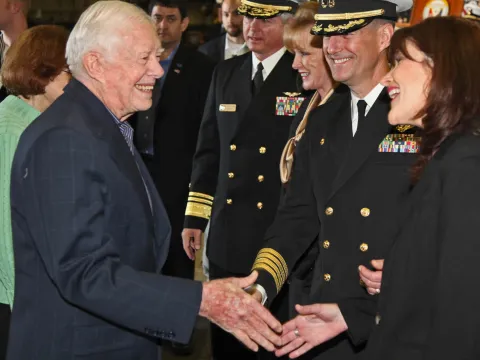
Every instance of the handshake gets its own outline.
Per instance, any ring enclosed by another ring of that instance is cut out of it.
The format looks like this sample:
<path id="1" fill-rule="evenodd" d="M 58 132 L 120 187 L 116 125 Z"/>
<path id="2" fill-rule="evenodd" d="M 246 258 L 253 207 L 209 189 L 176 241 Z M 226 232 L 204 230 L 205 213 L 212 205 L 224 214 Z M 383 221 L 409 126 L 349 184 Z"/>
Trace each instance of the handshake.
<path id="1" fill-rule="evenodd" d="M 296 309 L 299 315 L 283 325 L 271 315 L 269 311 L 261 305 L 261 299 L 258 293 L 251 295 L 243 290 L 255 283 L 258 275 L 255 271 L 246 278 L 228 278 L 204 283 L 202 298 L 199 314 L 233 335 L 246 346 L 253 351 L 258 351 L 259 345 L 281 357 L 288 353 L 291 359 L 300 356 L 316 346 L 336 336 L 347 329 L 346 324 L 340 311 L 336 304 L 316 304 L 305 306 L 296 305 Z"/>

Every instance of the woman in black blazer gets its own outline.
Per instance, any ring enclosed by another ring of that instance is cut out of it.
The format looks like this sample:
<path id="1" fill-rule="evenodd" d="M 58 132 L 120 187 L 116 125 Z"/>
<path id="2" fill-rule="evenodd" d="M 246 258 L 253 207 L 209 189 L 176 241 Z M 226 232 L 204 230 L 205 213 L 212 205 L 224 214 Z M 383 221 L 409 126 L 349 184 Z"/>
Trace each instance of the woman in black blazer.
<path id="1" fill-rule="evenodd" d="M 368 341 L 366 359 L 373 360 L 421 359 L 426 360 L 469 360 L 480 359 L 480 245 L 480 101 L 480 27 L 472 21 L 456 18 L 436 18 L 427 20 L 413 27 L 403 29 L 394 35 L 390 51 L 395 60 L 395 66 L 384 80 L 393 102 L 388 121 L 393 124 L 412 124 L 422 129 L 422 141 L 418 160 L 412 170 L 412 176 L 415 186 L 407 201 L 400 224 L 400 231 L 391 252 L 385 261 L 378 312 L 372 335 Z"/>
<path id="2" fill-rule="evenodd" d="M 399 30 L 393 37 L 390 50 L 394 66 L 382 83 L 387 86 L 392 102 L 388 120 L 393 125 L 417 126 L 422 140 L 418 159 L 412 170 L 413 189 L 406 201 L 395 243 L 385 261 L 378 312 L 371 325 L 372 332 L 367 344 L 364 360 L 480 360 L 480 69 L 480 27 L 471 20 L 449 17 L 430 18 L 415 26 Z M 308 327 L 309 331 L 284 328 L 284 346 L 290 350 L 301 346 L 306 349 L 319 344 L 334 327 L 343 330 L 341 314 L 335 314 L 329 304 L 315 304 L 297 308 L 304 317 L 303 327 Z M 309 339 L 301 339 L 300 333 L 309 333 Z M 367 283 L 371 292 L 376 289 L 371 283 Z M 415 146 L 397 141 L 399 146 Z"/>

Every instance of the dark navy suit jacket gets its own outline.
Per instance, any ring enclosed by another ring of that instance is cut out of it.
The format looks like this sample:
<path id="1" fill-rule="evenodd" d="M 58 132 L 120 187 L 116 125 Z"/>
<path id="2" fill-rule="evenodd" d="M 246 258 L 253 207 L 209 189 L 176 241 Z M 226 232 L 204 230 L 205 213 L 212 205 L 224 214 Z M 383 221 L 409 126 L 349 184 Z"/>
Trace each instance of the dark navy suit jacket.
<path id="1" fill-rule="evenodd" d="M 191 335 L 201 300 L 201 283 L 158 275 L 167 255 L 170 233 L 168 216 L 139 155 L 133 155 L 108 110 L 83 84 L 73 79 L 61 97 L 26 129 L 20 140 L 13 164 L 11 198 L 16 274 L 15 294 L 8 353 L 9 360 L 64 360 L 68 359 L 109 360 L 154 360 L 158 358 L 157 339 L 161 338 L 186 343 Z M 151 199 L 151 207 L 146 191 L 147 186 Z"/>

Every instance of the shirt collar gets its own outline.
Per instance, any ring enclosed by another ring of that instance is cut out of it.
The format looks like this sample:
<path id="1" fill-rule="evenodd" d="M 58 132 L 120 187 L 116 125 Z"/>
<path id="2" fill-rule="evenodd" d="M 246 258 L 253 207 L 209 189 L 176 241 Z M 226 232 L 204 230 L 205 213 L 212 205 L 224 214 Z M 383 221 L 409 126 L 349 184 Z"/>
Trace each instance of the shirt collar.
<path id="1" fill-rule="evenodd" d="M 267 58 L 262 61 L 261 61 L 263 65 L 264 68 L 263 72 L 264 78 L 264 82 L 268 76 L 285 53 L 287 48 L 283 47 L 282 48 Z M 253 52 L 252 53 L 252 80 L 254 76 L 257 68 L 257 67 L 260 62 Z"/>
<path id="2" fill-rule="evenodd" d="M 179 43 L 170 54 L 166 59 L 160 61 L 167 62 L 171 62 L 177 51 L 179 47 L 180 43 Z"/>
<path id="3" fill-rule="evenodd" d="M 371 108 L 377 99 L 384 88 L 383 84 L 378 83 L 363 99 L 367 104 L 367 109 Z M 355 106 L 360 98 L 359 98 L 352 92 L 351 91 L 352 101 L 352 105 Z"/>
<path id="4" fill-rule="evenodd" d="M 225 46 L 225 50 L 230 50 L 232 48 L 236 49 L 237 48 L 242 48 L 246 47 L 246 43 L 245 42 L 242 44 L 238 44 L 234 43 L 230 40 L 228 36 L 226 36 Z"/>

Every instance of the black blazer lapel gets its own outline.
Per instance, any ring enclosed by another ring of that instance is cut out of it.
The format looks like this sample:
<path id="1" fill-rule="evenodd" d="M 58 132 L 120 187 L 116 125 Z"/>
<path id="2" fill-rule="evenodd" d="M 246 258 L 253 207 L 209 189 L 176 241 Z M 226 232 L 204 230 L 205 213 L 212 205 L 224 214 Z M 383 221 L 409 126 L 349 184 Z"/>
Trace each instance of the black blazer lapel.
<path id="1" fill-rule="evenodd" d="M 218 42 L 217 43 L 218 58 L 222 61 L 225 59 L 225 50 L 226 34 L 224 34 L 224 35 L 220 37 Z"/>
<path id="2" fill-rule="evenodd" d="M 184 45 L 180 44 L 173 58 L 168 71 L 164 76 L 166 76 L 163 86 L 162 90 L 160 92 L 160 86 L 155 86 L 157 93 L 154 88 L 153 100 L 153 104 L 152 108 L 156 108 L 156 107 L 161 100 L 163 94 L 170 92 L 178 93 L 176 88 L 182 88 L 183 84 L 179 79 L 181 75 L 184 66 L 187 61 L 187 56 Z M 156 85 L 159 85 L 159 78 Z"/>
<path id="3" fill-rule="evenodd" d="M 235 123 L 234 129 L 233 136 L 238 133 L 238 129 L 242 121 L 243 120 L 252 100 L 252 91 L 251 87 L 252 79 L 252 62 L 251 53 L 248 53 L 248 56 L 245 57 L 245 60 L 238 70 L 233 73 L 232 79 L 228 82 L 235 85 L 235 94 L 233 98 L 235 99 L 237 108 L 236 125 Z"/>
<path id="4" fill-rule="evenodd" d="M 365 123 L 358 131 L 351 143 L 350 148 L 344 160 L 332 185 L 330 196 L 331 198 L 361 166 L 372 152 L 377 150 L 378 146 L 385 136 L 390 126 L 387 120 L 387 115 L 390 108 L 390 99 L 387 93 L 384 89 L 365 119 Z"/>

